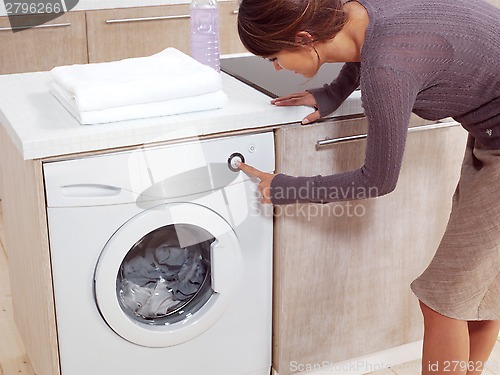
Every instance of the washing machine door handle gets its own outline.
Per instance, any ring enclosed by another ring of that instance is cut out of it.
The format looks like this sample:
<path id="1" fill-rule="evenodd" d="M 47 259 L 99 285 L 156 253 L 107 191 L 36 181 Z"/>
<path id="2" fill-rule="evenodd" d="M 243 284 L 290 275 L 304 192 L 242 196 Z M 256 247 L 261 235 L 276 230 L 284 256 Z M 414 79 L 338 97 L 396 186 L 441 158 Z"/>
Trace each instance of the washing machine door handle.
<path id="1" fill-rule="evenodd" d="M 241 273 L 241 259 L 240 250 L 229 245 L 236 243 L 233 241 L 225 241 L 219 236 L 210 246 L 212 264 L 211 266 L 212 288 L 216 293 L 221 294 L 232 291 L 239 280 L 239 276 Z"/>

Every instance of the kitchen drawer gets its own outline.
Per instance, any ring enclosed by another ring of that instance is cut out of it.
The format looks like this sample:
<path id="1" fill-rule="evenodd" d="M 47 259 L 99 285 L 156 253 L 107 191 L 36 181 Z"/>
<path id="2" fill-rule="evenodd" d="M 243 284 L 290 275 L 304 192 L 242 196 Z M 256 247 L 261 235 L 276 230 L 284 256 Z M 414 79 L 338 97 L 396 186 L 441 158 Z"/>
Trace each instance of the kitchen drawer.
<path id="1" fill-rule="evenodd" d="M 189 4 L 164 5 L 163 6 L 87 11 L 88 46 L 89 54 L 89 62 L 98 62 L 119 60 L 124 58 L 146 56 L 156 53 L 168 47 L 174 47 L 190 55 L 190 27 Z M 238 5 L 237 1 L 219 2 L 220 12 L 220 54 L 239 53 L 246 51 L 240 41 L 237 31 L 237 11 Z"/>
<path id="2" fill-rule="evenodd" d="M 87 11 L 87 26 L 89 58 L 89 63 L 111 61 L 134 57 L 147 56 L 158 52 L 168 47 L 174 47 L 189 54 L 189 31 L 190 27 L 189 12 L 189 3 L 180 5 L 119 9 Z"/>
<path id="3" fill-rule="evenodd" d="M 14 33 L 11 29 L 8 17 L 0 17 L 0 44 L 1 48 L 0 59 L 0 74 L 50 70 L 55 66 L 87 62 L 87 53 L 85 12 L 69 12 L 39 27 L 27 29 Z M 23 16 L 27 25 L 36 25 L 38 15 Z"/>

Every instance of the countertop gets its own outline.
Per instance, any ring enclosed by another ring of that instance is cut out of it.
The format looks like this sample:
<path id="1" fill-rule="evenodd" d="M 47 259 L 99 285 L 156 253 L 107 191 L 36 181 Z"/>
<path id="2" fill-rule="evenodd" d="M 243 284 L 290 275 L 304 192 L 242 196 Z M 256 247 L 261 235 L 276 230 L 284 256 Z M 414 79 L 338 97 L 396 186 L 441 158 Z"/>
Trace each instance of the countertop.
<path id="1" fill-rule="evenodd" d="M 49 91 L 50 72 L 37 72 L 8 75 L 0 75 L 0 122 L 7 132 L 25 160 L 43 158 L 67 154 L 143 144 L 238 130 L 265 127 L 269 125 L 298 122 L 312 110 L 306 107 L 278 107 L 271 105 L 269 97 L 227 75 L 222 72 L 223 88 L 229 99 L 228 104 L 220 109 L 176 115 L 92 125 L 81 125 L 59 102 Z"/>
<path id="2" fill-rule="evenodd" d="M 92 125 L 81 125 L 59 102 L 48 90 L 52 78 L 49 72 L 35 72 L 18 74 L 0 75 L 0 122 L 24 159 L 39 159 L 63 155 L 175 140 L 236 131 L 255 129 L 299 122 L 313 110 L 309 107 L 277 107 L 270 104 L 270 97 L 222 72 L 223 89 L 229 99 L 227 105 L 220 109 L 176 115 Z M 361 107 L 359 90 L 352 94 L 332 116 L 343 116 L 358 111 Z"/>

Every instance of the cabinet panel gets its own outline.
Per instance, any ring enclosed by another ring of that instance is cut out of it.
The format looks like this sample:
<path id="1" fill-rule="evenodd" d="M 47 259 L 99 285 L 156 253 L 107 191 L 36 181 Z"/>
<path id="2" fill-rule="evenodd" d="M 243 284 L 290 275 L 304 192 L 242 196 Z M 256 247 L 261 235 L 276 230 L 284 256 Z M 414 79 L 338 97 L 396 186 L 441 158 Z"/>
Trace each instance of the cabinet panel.
<path id="1" fill-rule="evenodd" d="M 408 287 L 412 280 L 422 272 L 434 254 L 445 228 L 451 207 L 451 198 L 457 182 L 466 140 L 466 132 L 459 126 L 411 132 L 408 136 L 403 165 L 397 187 L 391 194 L 374 199 L 338 203 L 283 206 L 276 206 L 275 271 L 273 350 L 274 367 L 280 375 L 290 374 L 300 365 L 320 365 L 331 364 L 419 340 L 422 335 L 422 321 L 417 299 Z M 360 167 L 364 163 L 365 139 L 315 149 L 316 141 L 328 138 L 336 138 L 366 132 L 366 119 L 286 127 L 278 130 L 276 135 L 278 170 L 289 175 L 327 175 Z"/>
<path id="2" fill-rule="evenodd" d="M 16 73 L 49 70 L 56 66 L 70 64 L 83 63 L 87 62 L 87 50 L 85 16 L 85 12 L 69 12 L 43 25 L 45 27 L 37 27 L 23 30 L 15 33 L 11 31 L 8 17 L 0 17 L 0 44 L 2 51 L 0 55 L 0 74 Z M 37 24 L 37 15 L 23 16 L 27 25 Z"/>
<path id="3" fill-rule="evenodd" d="M 189 4 L 163 6 L 90 11 L 87 12 L 89 62 L 95 62 L 112 61 L 132 57 L 147 56 L 158 52 L 168 47 L 174 47 L 190 55 L 190 31 Z M 246 51 L 239 40 L 236 24 L 237 20 L 237 1 L 219 2 L 220 12 L 220 54 L 238 53 Z"/>
<path id="4" fill-rule="evenodd" d="M 237 30 L 237 19 L 238 1 L 228 1 L 226 2 L 219 2 L 220 16 L 220 53 L 225 54 L 240 53 L 247 52 L 241 43 Z"/>
<path id="5" fill-rule="evenodd" d="M 189 3 L 163 6 L 100 10 L 81 12 L 70 12 L 46 24 L 41 28 L 33 28 L 14 33 L 10 29 L 9 17 L 0 17 L 0 43 L 3 52 L 0 56 L 0 74 L 51 70 L 54 66 L 91 62 L 113 61 L 125 58 L 151 55 L 171 46 L 189 54 L 189 34 L 190 30 L 189 11 Z M 239 39 L 236 26 L 238 1 L 225 1 L 220 3 L 220 53 L 225 54 L 246 52 Z M 37 16 L 23 16 L 27 25 L 36 24 Z"/>
<path id="6" fill-rule="evenodd" d="M 5 240 L 4 246 L 8 261 L 14 318 L 29 359 L 35 373 L 46 375 L 60 375 L 58 342 L 55 317 L 54 298 L 52 288 L 52 276 L 48 238 L 42 166 L 41 160 L 23 160 L 18 150 L 4 129 L 0 125 L 0 148 L 2 155 L 0 159 L 0 168 L 4 178 L 2 190 L 7 199 L 1 201 L 4 222 Z"/>
<path id="7" fill-rule="evenodd" d="M 87 11 L 89 62 L 96 62 L 111 61 L 134 57 L 147 56 L 158 52 L 168 47 L 174 47 L 189 54 L 189 35 L 190 25 L 188 4 L 179 5 L 105 10 Z"/>

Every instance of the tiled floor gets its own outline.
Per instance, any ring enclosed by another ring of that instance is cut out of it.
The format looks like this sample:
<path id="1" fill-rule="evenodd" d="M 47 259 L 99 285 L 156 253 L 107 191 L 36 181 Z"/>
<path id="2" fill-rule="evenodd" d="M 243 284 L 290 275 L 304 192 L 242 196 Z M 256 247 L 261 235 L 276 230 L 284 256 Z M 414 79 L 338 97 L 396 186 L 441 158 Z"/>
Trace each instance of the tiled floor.
<path id="1" fill-rule="evenodd" d="M 24 347 L 14 324 L 12 308 L 12 303 L 6 254 L 4 249 L 5 243 L 5 237 L 3 227 L 3 219 L 0 200 L 0 375 L 36 375 L 30 365 L 25 353 Z M 421 365 L 419 360 L 407 363 L 373 372 L 369 375 L 415 375 L 420 374 Z M 500 375 L 500 341 L 496 346 L 484 373 L 486 375 Z"/>

